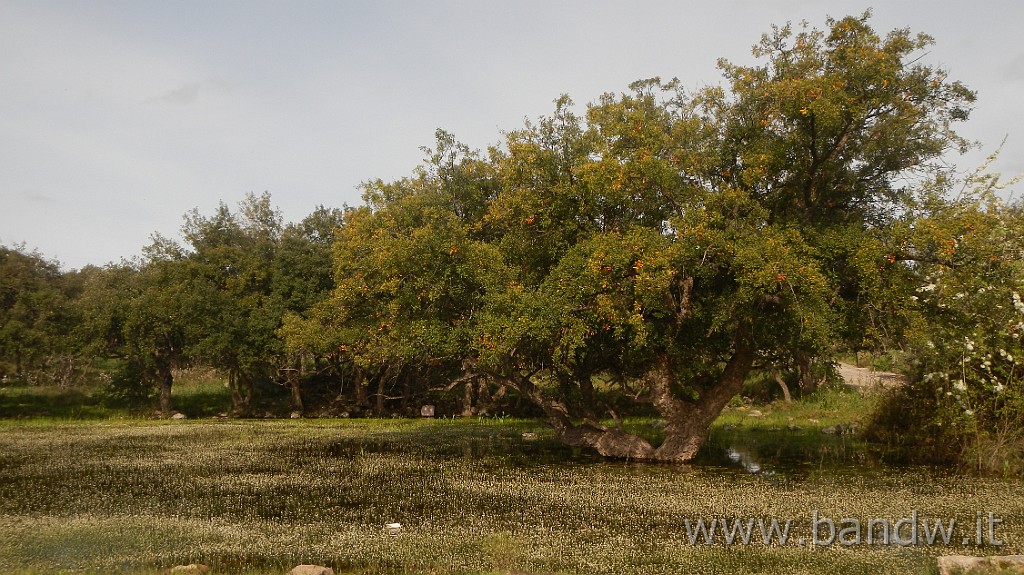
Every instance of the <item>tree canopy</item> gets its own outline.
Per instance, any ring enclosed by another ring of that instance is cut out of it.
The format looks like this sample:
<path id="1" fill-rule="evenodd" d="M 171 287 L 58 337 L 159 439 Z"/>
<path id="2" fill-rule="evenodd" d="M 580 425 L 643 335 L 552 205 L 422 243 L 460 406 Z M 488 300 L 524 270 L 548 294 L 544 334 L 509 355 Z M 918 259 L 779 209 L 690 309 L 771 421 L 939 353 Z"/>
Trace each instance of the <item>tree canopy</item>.
<path id="1" fill-rule="evenodd" d="M 940 70 L 917 61 L 932 39 L 898 29 L 881 38 L 869 25 L 867 15 L 828 21 L 828 29 L 777 27 L 753 48 L 760 64 L 745 66 L 720 61 L 726 85 L 686 93 L 678 81 L 640 80 L 624 95 L 605 94 L 578 116 L 567 96 L 557 100 L 554 114 L 506 135 L 505 145 L 481 157 L 442 132 L 427 167 L 408 179 L 366 185 L 367 206 L 352 213 L 335 249 L 337 290 L 309 316 L 314 327 L 293 326 L 292 347 L 311 343 L 300 334 L 318 333 L 319 341 L 361 365 L 452 366 L 513 389 L 542 408 L 564 440 L 611 456 L 684 461 L 696 453 L 709 425 L 755 367 L 772 365 L 807 371 L 811 358 L 827 357 L 839 342 L 855 346 L 891 335 L 902 320 L 887 298 L 916 271 L 898 260 L 889 230 L 913 209 L 920 186 L 943 172 L 943 155 L 968 145 L 952 129 L 969 115 L 975 94 Z M 648 404 L 668 420 L 665 443 L 657 447 L 597 420 L 616 412 L 606 401 L 613 389 L 617 397 Z"/>

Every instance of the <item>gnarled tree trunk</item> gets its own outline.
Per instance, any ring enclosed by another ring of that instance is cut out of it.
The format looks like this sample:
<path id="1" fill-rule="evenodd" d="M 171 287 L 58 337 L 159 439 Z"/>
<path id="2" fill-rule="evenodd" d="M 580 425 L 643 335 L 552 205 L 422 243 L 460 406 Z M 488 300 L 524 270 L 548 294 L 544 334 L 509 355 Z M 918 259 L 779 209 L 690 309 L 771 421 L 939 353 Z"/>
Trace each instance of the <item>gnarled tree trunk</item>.
<path id="1" fill-rule="evenodd" d="M 755 357 L 755 349 L 742 335 L 737 340 L 733 354 L 713 386 L 705 390 L 695 402 L 683 401 L 672 394 L 670 387 L 672 375 L 666 358 L 661 358 L 648 376 L 653 405 L 666 420 L 665 441 L 656 449 L 653 459 L 660 461 L 687 461 L 693 458 L 706 440 L 709 428 L 733 396 L 739 392 L 752 367 Z"/>
<path id="2" fill-rule="evenodd" d="M 744 381 L 752 368 L 756 353 L 745 332 L 741 330 L 736 339 L 733 353 L 716 382 L 693 401 L 686 401 L 674 395 L 671 388 L 673 375 L 667 354 L 659 357 L 645 378 L 654 407 L 667 421 L 664 440 L 657 448 L 644 439 L 621 429 L 607 427 L 589 420 L 576 424 L 564 403 L 546 396 L 527 376 L 503 379 L 512 387 L 543 409 L 560 440 L 567 445 L 590 449 L 605 457 L 645 461 L 670 462 L 684 462 L 692 459 L 706 440 L 710 426 L 733 396 L 741 390 Z"/>

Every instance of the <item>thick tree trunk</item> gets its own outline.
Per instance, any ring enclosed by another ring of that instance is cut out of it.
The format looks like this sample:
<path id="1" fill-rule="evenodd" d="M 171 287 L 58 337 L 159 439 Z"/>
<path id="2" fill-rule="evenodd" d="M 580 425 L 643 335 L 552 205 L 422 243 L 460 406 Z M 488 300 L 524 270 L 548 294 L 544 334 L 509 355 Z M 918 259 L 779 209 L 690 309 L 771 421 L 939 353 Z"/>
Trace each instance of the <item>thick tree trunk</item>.
<path id="1" fill-rule="evenodd" d="M 474 379 L 467 379 L 464 384 L 464 391 L 462 403 L 462 408 L 461 417 L 472 417 L 474 414 L 473 403 Z"/>
<path id="2" fill-rule="evenodd" d="M 377 390 L 375 396 L 375 412 L 378 417 L 383 417 L 385 413 L 386 388 L 388 381 L 397 375 L 394 365 L 388 365 L 381 376 L 379 378 L 377 384 Z"/>
<path id="3" fill-rule="evenodd" d="M 667 358 L 662 358 L 649 376 L 652 398 L 655 407 L 667 421 L 665 429 L 666 438 L 655 452 L 653 460 L 684 462 L 692 459 L 706 440 L 709 428 L 733 396 L 739 392 L 752 367 L 756 353 L 743 331 L 737 338 L 733 354 L 715 384 L 703 392 L 695 402 L 686 402 L 674 396 L 670 390 L 671 376 Z"/>
<path id="4" fill-rule="evenodd" d="M 375 396 L 375 412 L 378 417 L 383 417 L 385 410 L 385 394 L 386 378 L 382 376 L 378 380 L 377 388 Z"/>
<path id="5" fill-rule="evenodd" d="M 543 410 L 563 443 L 576 447 L 591 449 L 605 457 L 643 461 L 684 462 L 691 460 L 706 440 L 710 426 L 731 398 L 741 390 L 744 381 L 752 368 L 756 352 L 743 329 L 737 335 L 733 354 L 716 382 L 702 393 L 695 402 L 685 401 L 675 396 L 671 388 L 673 375 L 667 355 L 659 358 L 646 377 L 652 401 L 656 409 L 667 421 L 664 442 L 656 448 L 642 438 L 619 429 L 611 428 L 586 420 L 579 424 L 574 424 L 566 404 L 548 397 L 526 377 L 503 378 L 508 384 Z"/>
<path id="6" fill-rule="evenodd" d="M 248 415 L 254 387 L 252 379 L 245 373 L 240 370 L 229 370 L 229 386 L 235 415 L 241 417 Z"/>
<path id="7" fill-rule="evenodd" d="M 168 354 L 160 351 L 156 351 L 152 355 L 154 367 L 154 373 L 159 395 L 159 407 L 162 417 L 167 418 L 172 415 L 172 403 L 171 396 L 173 381 L 172 362 Z"/>
<path id="8" fill-rule="evenodd" d="M 501 383 L 494 394 L 490 393 L 490 382 L 489 378 L 481 377 L 477 386 L 478 398 L 476 414 L 480 416 L 484 416 L 492 413 L 502 400 L 507 392 L 507 386 Z"/>

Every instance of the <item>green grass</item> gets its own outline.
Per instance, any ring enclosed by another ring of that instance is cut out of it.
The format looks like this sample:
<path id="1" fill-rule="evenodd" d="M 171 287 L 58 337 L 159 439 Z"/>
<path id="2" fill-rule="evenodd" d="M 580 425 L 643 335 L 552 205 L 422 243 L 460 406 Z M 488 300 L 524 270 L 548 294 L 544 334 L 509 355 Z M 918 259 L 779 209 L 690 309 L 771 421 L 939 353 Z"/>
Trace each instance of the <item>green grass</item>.
<path id="1" fill-rule="evenodd" d="M 11 385 L 0 387 L 0 419 L 102 420 L 109 419 L 136 419 L 156 416 L 155 397 L 149 407 L 125 405 L 112 397 L 102 380 L 93 380 L 77 385 L 64 388 L 48 386 L 24 385 Z M 211 370 L 196 369 L 176 372 L 175 383 L 172 389 L 172 402 L 175 410 L 192 417 L 211 417 L 230 410 L 231 400 L 223 377 Z"/>
<path id="2" fill-rule="evenodd" d="M 212 417 L 222 413 L 230 411 L 231 404 L 230 394 L 226 386 L 226 379 L 222 377 L 215 371 L 207 369 L 195 369 L 177 372 L 175 376 L 175 383 L 172 389 L 172 400 L 174 409 L 191 417 Z"/>
<path id="3" fill-rule="evenodd" d="M 851 421 L 869 399 L 838 393 L 803 403 L 757 407 L 764 417 L 751 417 L 748 409 L 730 409 L 717 423 L 699 465 L 644 465 L 605 461 L 562 447 L 542 424 L 515 419 L 449 420 L 147 421 L 0 421 L 0 573 L 22 575 L 41 573 L 156 573 L 177 564 L 206 563 L 217 573 L 283 574 L 298 563 L 324 564 L 346 573 L 928 573 L 936 553 L 982 554 L 1019 552 L 1024 546 L 1024 484 L 1016 479 L 966 476 L 922 468 L 889 468 L 871 459 L 853 438 L 820 433 L 821 427 Z M 951 547 L 841 546 L 690 545 L 684 523 L 699 518 L 770 517 L 794 520 L 794 535 L 809 536 L 811 511 L 833 518 L 902 518 L 914 510 L 928 518 L 956 518 L 972 531 L 975 511 L 996 512 L 1004 521 L 997 532 L 1007 546 L 979 548 L 956 541 Z M 720 454 L 737 445 L 763 465 L 755 475 Z M 381 528 L 393 520 L 406 526 L 398 536 L 387 536 Z M 523 440 L 526 430 L 539 434 L 536 441 Z"/>
<path id="4" fill-rule="evenodd" d="M 131 416 L 126 411 L 110 407 L 96 390 L 85 388 L 71 388 L 67 389 L 31 386 L 10 386 L 0 388 L 0 418 L 40 418 L 73 419 L 106 419 L 114 417 Z"/>

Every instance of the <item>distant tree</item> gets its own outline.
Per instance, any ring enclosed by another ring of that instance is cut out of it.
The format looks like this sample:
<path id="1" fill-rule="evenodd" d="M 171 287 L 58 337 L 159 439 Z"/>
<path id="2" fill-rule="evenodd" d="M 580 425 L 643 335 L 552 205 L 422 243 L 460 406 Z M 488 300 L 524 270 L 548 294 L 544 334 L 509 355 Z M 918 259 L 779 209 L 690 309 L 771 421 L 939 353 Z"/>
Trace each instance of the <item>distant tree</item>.
<path id="1" fill-rule="evenodd" d="M 334 288 L 334 279 L 331 253 L 337 231 L 342 227 L 344 220 L 344 210 L 326 208 L 321 205 L 299 223 L 286 225 L 282 232 L 273 266 L 272 297 L 281 304 L 284 316 L 281 321 L 290 315 L 300 316 L 329 295 Z M 301 387 L 304 378 L 317 371 L 317 364 L 322 356 L 302 350 L 289 349 L 279 368 L 290 389 L 294 409 L 303 412 L 305 407 Z"/>
<path id="2" fill-rule="evenodd" d="M 53 376 L 61 383 L 63 378 L 56 377 L 53 362 L 73 351 L 64 333 L 73 325 L 73 317 L 59 264 L 21 246 L 10 247 L 0 246 L 0 373 L 20 379 L 32 379 Z"/>
<path id="3" fill-rule="evenodd" d="M 283 315 L 282 303 L 273 297 L 274 263 L 283 227 L 281 215 L 271 204 L 269 194 L 249 195 L 239 204 L 237 213 L 222 203 L 211 217 L 203 216 L 196 209 L 187 215 L 182 230 L 186 243 L 184 261 L 191 300 L 196 312 L 188 328 L 188 354 L 196 360 L 220 369 L 227 375 L 235 412 L 241 414 L 248 413 L 256 382 L 273 380 L 277 361 L 283 351 L 275 332 Z"/>
<path id="4" fill-rule="evenodd" d="M 146 252 L 147 257 L 137 274 L 129 278 L 134 280 L 129 292 L 123 327 L 126 345 L 125 351 L 130 363 L 139 366 L 143 374 L 154 383 L 158 393 L 160 410 L 165 418 L 172 414 L 172 390 L 174 370 L 187 362 L 188 330 L 198 319 L 194 293 L 187 281 L 188 277 L 183 255 L 176 245 L 159 236 Z"/>
<path id="5" fill-rule="evenodd" d="M 363 189 L 367 206 L 349 211 L 333 245 L 336 285 L 331 295 L 308 313 L 308 321 L 294 315 L 282 330 L 290 348 L 333 356 L 353 366 L 355 402 L 358 409 L 370 408 L 367 384 L 375 384 L 373 411 L 382 415 L 389 386 L 401 386 L 391 394 L 406 401 L 414 394 L 424 394 L 426 385 L 457 377 L 473 336 L 472 317 L 488 287 L 504 271 L 499 250 L 479 240 L 479 222 L 495 184 L 492 166 L 460 145 L 447 132 L 437 132 L 437 150 L 427 150 L 431 158 L 415 176 L 394 183 L 370 182 Z"/>

